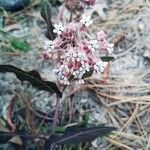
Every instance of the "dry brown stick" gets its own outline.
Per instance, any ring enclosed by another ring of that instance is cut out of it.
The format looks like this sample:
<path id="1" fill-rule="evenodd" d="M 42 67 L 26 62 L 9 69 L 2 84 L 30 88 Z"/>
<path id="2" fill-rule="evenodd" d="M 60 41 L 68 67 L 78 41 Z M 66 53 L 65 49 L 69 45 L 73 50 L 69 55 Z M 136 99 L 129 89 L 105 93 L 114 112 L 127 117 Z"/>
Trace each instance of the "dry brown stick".
<path id="1" fill-rule="evenodd" d="M 104 84 L 96 83 L 92 82 L 91 84 L 91 81 L 88 82 L 90 83 L 83 85 L 82 86 L 82 87 L 86 87 L 95 88 L 93 87 L 98 88 L 117 88 L 121 87 L 119 88 L 123 87 L 127 88 L 138 87 L 136 88 L 140 87 L 138 88 L 144 88 L 145 87 L 146 88 L 147 87 L 148 89 L 149 85 L 143 84 L 144 85 L 132 84 L 126 84 L 124 83 L 120 84 L 116 82 L 116 86 L 115 83 L 110 83 Z M 91 80 L 90 79 L 89 77 L 88 80 Z"/>
<path id="2" fill-rule="evenodd" d="M 108 64 L 104 70 L 103 74 L 102 81 L 100 81 L 100 84 L 102 84 L 106 83 L 109 78 L 110 70 L 110 62 L 108 62 Z"/>
<path id="3" fill-rule="evenodd" d="M 105 93 L 101 93 L 99 92 L 98 94 L 103 97 L 108 98 L 114 100 L 121 100 L 125 98 L 122 96 L 110 95 Z"/>
<path id="4" fill-rule="evenodd" d="M 120 131 L 123 131 L 126 127 L 127 129 L 136 117 L 137 112 L 138 114 L 139 108 L 139 104 L 137 104 L 131 116 L 121 129 Z"/>
<path id="5" fill-rule="evenodd" d="M 136 113 L 136 117 L 138 124 L 139 122 L 140 127 L 139 131 L 143 132 L 141 134 L 142 136 L 144 133 L 145 138 L 146 136 L 146 132 L 142 123 L 140 119 Z"/>
<path id="6" fill-rule="evenodd" d="M 108 113 L 112 122 L 114 125 L 114 126 L 119 127 L 119 124 L 114 115 L 112 112 L 112 110 L 109 110 Z M 121 120 L 118 121 L 122 124 L 123 124 L 121 121 Z"/>
<path id="7" fill-rule="evenodd" d="M 128 138 L 132 140 L 134 139 L 135 140 L 140 140 L 145 142 L 148 140 L 145 138 L 141 137 L 141 136 L 130 133 L 123 132 L 119 131 L 115 131 L 113 132 L 114 134 L 109 136 L 112 138 L 116 138 L 116 136 L 118 136 Z"/>
<path id="8" fill-rule="evenodd" d="M 10 55 L 13 56 L 21 56 L 21 54 L 20 53 L 12 52 L 0 52 L 0 56 Z"/>
<path id="9" fill-rule="evenodd" d="M 122 143 L 121 141 L 117 140 L 117 141 L 109 138 L 105 138 L 106 140 L 113 144 L 117 146 L 117 147 L 124 148 L 127 150 L 134 150 L 134 149 Z"/>
<path id="10" fill-rule="evenodd" d="M 21 109 L 26 108 L 27 106 L 28 105 L 29 110 L 30 108 L 30 112 L 31 110 L 33 114 L 34 113 L 37 117 L 48 120 L 48 121 L 52 121 L 52 117 L 49 117 L 48 114 L 44 115 L 42 114 L 37 110 L 33 108 L 31 104 L 34 102 L 30 102 L 30 104 L 29 106 L 27 103 L 22 103 L 23 106 L 18 109 L 14 110 L 17 111 Z M 15 93 L 18 97 L 20 101 L 22 98 L 22 96 L 20 95 L 21 94 Z M 22 102 L 22 101 L 21 100 L 21 102 Z M 43 112 L 42 111 L 42 113 L 43 113 Z"/>
<path id="11" fill-rule="evenodd" d="M 95 90 L 96 96 L 98 99 L 98 101 L 96 102 L 100 103 L 101 102 L 106 108 L 107 106 L 107 104 L 104 100 L 104 98 L 103 100 L 99 94 L 96 93 L 98 93 L 97 90 Z"/>
<path id="12" fill-rule="evenodd" d="M 111 95 L 104 93 L 99 93 L 100 96 L 105 97 L 116 100 L 117 100 L 119 101 L 109 104 L 108 103 L 108 107 L 119 104 L 119 103 L 123 103 L 128 102 L 137 101 L 139 98 L 142 102 L 144 100 L 148 102 L 150 102 L 150 96 L 147 95 L 135 97 L 129 96 L 121 96 Z"/>
<path id="13" fill-rule="evenodd" d="M 9 126 L 11 127 L 11 131 L 14 132 L 15 132 L 16 128 L 16 127 L 12 120 L 13 118 L 13 109 L 14 103 L 16 99 L 17 95 L 14 95 L 11 99 L 9 104 L 8 107 L 7 114 L 7 118 L 6 119 Z"/>
<path id="14" fill-rule="evenodd" d="M 25 105 L 25 118 L 28 128 L 32 134 L 33 135 L 37 134 L 36 133 L 35 130 L 36 132 L 35 123 L 35 115 L 36 114 L 32 113 L 31 108 L 31 100 L 25 95 L 21 93 L 20 96 L 20 100 L 21 100 L 23 105 Z"/>
<path id="15" fill-rule="evenodd" d="M 43 117 L 43 119 L 38 127 L 35 132 L 37 135 L 40 130 L 45 121 L 48 116 L 48 113 L 45 117 L 44 119 Z"/>
<path id="16" fill-rule="evenodd" d="M 120 34 L 111 41 L 114 43 L 114 46 L 117 46 L 119 43 L 120 42 L 125 39 L 125 33 L 124 32 L 120 32 L 122 33 L 118 33 Z"/>
<path id="17" fill-rule="evenodd" d="M 107 107 L 111 107 L 122 103 L 127 103 L 127 102 L 131 103 L 139 100 L 140 101 L 147 101 L 147 104 L 150 105 L 150 96 L 140 96 L 136 97 L 121 97 L 120 100 L 117 96 L 117 98 L 113 97 L 114 99 L 119 100 L 121 101 L 114 102 L 107 105 Z"/>

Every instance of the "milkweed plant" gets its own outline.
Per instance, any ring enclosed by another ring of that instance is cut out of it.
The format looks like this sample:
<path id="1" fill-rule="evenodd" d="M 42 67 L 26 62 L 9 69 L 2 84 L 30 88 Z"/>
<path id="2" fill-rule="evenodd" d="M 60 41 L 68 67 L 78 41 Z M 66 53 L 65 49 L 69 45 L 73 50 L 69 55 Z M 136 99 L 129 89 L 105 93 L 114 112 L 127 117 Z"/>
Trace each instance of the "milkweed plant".
<path id="1" fill-rule="evenodd" d="M 47 60 L 53 59 L 53 58 L 57 59 L 57 61 L 54 69 L 53 70 L 55 73 L 57 77 L 57 83 L 58 87 L 64 90 L 70 83 L 74 83 L 78 85 L 86 83 L 85 82 L 85 77 L 88 72 L 90 75 L 95 74 L 101 74 L 105 71 L 104 70 L 108 64 L 108 62 L 102 61 L 101 56 L 112 54 L 114 45 L 113 43 L 109 43 L 107 34 L 103 31 L 100 31 L 94 34 L 89 32 L 91 32 L 90 28 L 93 23 L 93 20 L 91 20 L 91 16 L 86 16 L 82 15 L 81 20 L 77 22 L 72 21 L 67 24 L 62 23 L 64 22 L 59 22 L 59 24 L 54 24 L 54 28 L 53 32 L 57 35 L 55 39 L 53 40 L 47 40 L 45 41 L 44 50 L 42 54 L 43 58 Z M 58 97 L 57 96 L 55 110 L 53 121 L 53 125 L 54 131 L 58 122 L 59 108 L 60 98 Z M 95 0 L 85 0 L 85 1 L 88 6 L 92 6 L 95 5 Z"/>
<path id="2" fill-rule="evenodd" d="M 57 54 L 57 60 L 58 60 L 54 70 L 52 70 L 56 73 L 58 82 L 61 84 L 65 85 L 69 85 L 70 84 L 70 79 L 73 77 L 74 80 L 71 80 L 73 82 L 75 81 L 76 84 L 84 84 L 84 82 L 83 75 L 87 72 L 91 71 L 94 73 L 102 74 L 104 70 L 108 63 L 109 62 L 103 62 L 100 57 L 102 53 L 107 55 L 112 53 L 114 44 L 113 43 L 109 43 L 107 37 L 106 33 L 104 31 L 100 31 L 95 34 L 91 39 L 88 32 L 88 28 L 93 24 L 93 22 L 90 17 L 91 16 L 82 16 L 82 18 L 78 24 L 78 22 L 76 23 L 72 22 L 67 25 L 63 25 L 62 23 L 56 24 L 54 25 L 55 29 L 52 32 L 57 33 L 57 37 L 52 41 L 51 40 L 45 41 L 43 56 L 46 60 L 50 59 L 55 55 L 53 54 Z"/>

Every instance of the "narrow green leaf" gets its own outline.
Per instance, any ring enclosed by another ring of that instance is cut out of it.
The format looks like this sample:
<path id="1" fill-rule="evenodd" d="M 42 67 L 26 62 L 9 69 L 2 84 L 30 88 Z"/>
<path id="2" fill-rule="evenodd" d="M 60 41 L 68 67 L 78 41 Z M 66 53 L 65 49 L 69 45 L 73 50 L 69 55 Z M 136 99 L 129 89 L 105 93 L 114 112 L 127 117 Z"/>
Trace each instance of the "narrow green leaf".
<path id="1" fill-rule="evenodd" d="M 30 44 L 23 40 L 22 39 L 12 38 L 10 41 L 10 42 L 14 49 L 16 49 L 26 52 L 30 51 L 32 48 Z"/>

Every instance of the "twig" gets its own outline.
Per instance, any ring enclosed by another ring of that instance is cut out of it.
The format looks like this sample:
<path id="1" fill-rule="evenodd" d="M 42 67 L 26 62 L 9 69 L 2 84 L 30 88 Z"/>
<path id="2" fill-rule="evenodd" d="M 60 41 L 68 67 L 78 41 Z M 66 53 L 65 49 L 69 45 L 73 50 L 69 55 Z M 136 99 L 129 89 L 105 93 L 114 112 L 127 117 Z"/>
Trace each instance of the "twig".
<path id="1" fill-rule="evenodd" d="M 45 117 L 44 119 L 43 117 L 43 119 L 39 126 L 36 130 L 35 133 L 38 133 L 40 130 L 45 121 L 48 116 L 48 113 Z"/>
<path id="2" fill-rule="evenodd" d="M 106 140 L 119 147 L 124 148 L 128 150 L 134 150 L 134 149 L 122 143 L 120 143 L 122 142 L 118 140 L 116 141 L 114 140 L 109 138 L 105 138 Z"/>
<path id="3" fill-rule="evenodd" d="M 137 112 L 138 114 L 139 109 L 139 105 L 137 104 L 134 111 L 131 116 L 121 129 L 120 131 L 122 131 L 126 128 L 130 127 L 129 126 L 133 121 L 136 117 Z"/>
<path id="4" fill-rule="evenodd" d="M 125 34 L 126 33 L 122 32 L 117 36 L 119 37 L 117 37 L 112 40 L 115 46 L 117 46 L 119 43 L 120 42 L 125 39 Z"/>
<path id="5" fill-rule="evenodd" d="M 116 99 L 116 100 L 120 100 L 121 101 L 114 102 L 110 104 L 107 105 L 107 107 L 111 107 L 122 103 L 127 103 L 128 102 L 132 103 L 132 102 L 140 100 L 141 101 L 145 101 L 150 102 L 150 96 L 146 96 L 132 97 L 120 97 L 120 99 L 118 95 L 118 97 L 113 96 L 115 97 L 110 97 Z M 149 104 L 150 106 L 150 103 L 148 103 Z M 122 100 L 123 99 L 125 100 Z"/>
<path id="6" fill-rule="evenodd" d="M 148 143 L 146 149 L 147 150 L 149 150 L 150 146 L 150 135 L 149 138 Z"/>
<path id="7" fill-rule="evenodd" d="M 12 132 L 15 132 L 16 128 L 16 127 L 12 120 L 13 116 L 13 106 L 17 96 L 15 94 L 10 101 L 9 105 L 8 106 L 7 115 L 7 119 L 6 119 L 8 123 L 8 124 L 11 128 Z"/>
<path id="8" fill-rule="evenodd" d="M 129 133 L 118 131 L 113 131 L 114 134 L 109 136 L 112 138 L 116 138 L 116 136 L 119 136 L 131 139 L 131 140 L 135 139 L 133 140 L 140 140 L 145 142 L 148 141 L 144 138 L 140 136 L 132 134 L 133 133 Z"/>

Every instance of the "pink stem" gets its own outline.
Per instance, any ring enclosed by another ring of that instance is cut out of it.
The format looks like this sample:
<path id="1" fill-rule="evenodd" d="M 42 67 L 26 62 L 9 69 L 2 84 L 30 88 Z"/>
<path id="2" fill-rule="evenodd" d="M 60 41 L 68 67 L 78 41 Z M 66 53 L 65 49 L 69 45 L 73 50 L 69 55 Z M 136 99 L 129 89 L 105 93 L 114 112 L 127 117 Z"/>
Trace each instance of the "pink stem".
<path id="1" fill-rule="evenodd" d="M 59 113 L 60 105 L 60 98 L 58 96 L 56 100 L 55 111 L 53 119 L 53 127 L 52 125 L 53 129 L 52 132 L 55 133 L 56 125 L 57 127 Z"/>
<path id="2" fill-rule="evenodd" d="M 52 132 L 54 135 L 56 128 L 56 127 L 58 123 L 58 119 L 60 108 L 60 98 L 57 96 L 56 102 L 54 115 L 53 119 L 53 123 L 52 128 L 53 128 Z M 58 54 L 57 63 L 60 61 L 60 53 L 61 55 L 60 50 L 57 51 Z M 60 85 L 58 81 L 57 80 L 57 84 L 60 89 Z"/>

